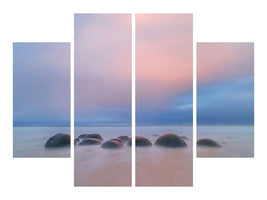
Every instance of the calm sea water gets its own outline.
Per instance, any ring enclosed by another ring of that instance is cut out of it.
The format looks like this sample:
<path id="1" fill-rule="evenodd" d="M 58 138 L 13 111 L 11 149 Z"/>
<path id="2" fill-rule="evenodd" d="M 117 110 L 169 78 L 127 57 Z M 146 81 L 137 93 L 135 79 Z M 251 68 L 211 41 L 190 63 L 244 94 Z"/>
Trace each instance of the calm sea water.
<path id="1" fill-rule="evenodd" d="M 219 148 L 197 147 L 197 156 L 200 157 L 254 157 L 254 126 L 198 126 L 197 131 L 197 139 L 205 138 L 209 138 L 215 140 L 219 143 L 222 144 L 223 148 Z"/>
<path id="2" fill-rule="evenodd" d="M 99 146 L 82 146 L 76 145 L 74 151 L 74 182 L 75 186 L 131 186 L 131 147 L 125 146 L 121 149 L 103 149 Z M 75 127 L 75 138 L 84 133 L 97 133 L 101 135 L 104 139 L 104 141 L 110 139 L 115 138 L 121 135 L 127 135 L 131 138 L 131 127 Z"/>
<path id="3" fill-rule="evenodd" d="M 144 126 L 136 128 L 136 135 L 147 137 L 153 144 L 157 137 L 166 133 L 174 133 L 188 137 L 186 141 L 188 145 L 188 148 L 180 149 L 167 149 L 154 146 L 146 148 L 136 148 L 136 186 L 191 186 L 193 173 L 192 170 L 192 126 Z M 121 149 L 111 150 L 103 149 L 99 146 L 83 146 L 75 145 L 75 186 L 131 186 L 131 147 L 125 146 Z M 127 135 L 131 137 L 131 127 L 75 127 L 75 137 L 77 137 L 83 133 L 98 133 L 102 135 L 105 141 L 106 140 L 117 137 L 121 135 Z"/>
<path id="4" fill-rule="evenodd" d="M 13 130 L 13 157 L 70 157 L 70 148 L 68 147 L 52 149 L 45 149 L 44 146 L 46 142 L 49 138 L 57 133 L 65 133 L 70 134 L 70 128 L 68 127 L 14 127 Z"/>
<path id="5" fill-rule="evenodd" d="M 139 186 L 193 186 L 193 161 L 192 140 L 193 130 L 192 126 L 136 126 L 136 136 L 143 136 L 149 139 L 154 144 L 157 138 L 162 135 L 168 133 L 172 133 L 176 134 L 180 136 L 185 136 L 189 139 L 184 141 L 187 143 L 188 148 L 166 148 L 154 146 L 147 148 L 136 148 L 136 185 Z"/>

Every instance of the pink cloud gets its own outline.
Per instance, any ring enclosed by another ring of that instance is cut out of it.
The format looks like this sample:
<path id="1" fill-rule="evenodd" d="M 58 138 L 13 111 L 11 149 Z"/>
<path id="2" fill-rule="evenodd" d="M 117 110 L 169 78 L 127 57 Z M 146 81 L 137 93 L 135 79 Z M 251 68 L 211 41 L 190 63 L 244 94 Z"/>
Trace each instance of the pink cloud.
<path id="1" fill-rule="evenodd" d="M 211 83 L 233 77 L 237 76 L 253 74 L 254 60 L 253 47 L 253 43 L 198 43 L 197 48 L 197 73 L 198 85 Z"/>
<path id="2" fill-rule="evenodd" d="M 158 105 L 165 102 L 171 97 L 191 88 L 192 88 L 192 75 L 193 62 L 192 58 L 193 54 L 193 21 L 192 14 L 136 14 L 136 73 L 137 95 L 137 104 L 147 103 L 151 105 Z"/>
<path id="3" fill-rule="evenodd" d="M 77 23 L 81 20 L 85 21 L 80 28 L 76 26 L 75 35 L 75 104 L 81 113 L 84 110 L 92 112 L 110 107 L 122 106 L 126 106 L 130 107 L 131 103 L 131 16 L 127 14 L 91 14 L 86 16 L 79 16 L 75 19 Z"/>

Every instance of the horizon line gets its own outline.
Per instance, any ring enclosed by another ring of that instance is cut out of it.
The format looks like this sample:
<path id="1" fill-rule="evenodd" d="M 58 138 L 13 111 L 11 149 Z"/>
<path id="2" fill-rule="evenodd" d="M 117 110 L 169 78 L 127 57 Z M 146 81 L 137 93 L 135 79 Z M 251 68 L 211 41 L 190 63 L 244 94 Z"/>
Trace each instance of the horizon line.
<path id="1" fill-rule="evenodd" d="M 74 127 L 132 127 L 132 125 L 74 125 Z M 140 125 L 136 124 L 136 127 L 149 126 L 193 126 L 193 124 L 148 124 Z M 195 125 L 198 127 L 199 126 L 254 126 L 254 124 L 203 124 L 199 125 Z M 13 127 L 69 127 L 70 129 L 70 126 L 64 125 L 13 125 Z"/>

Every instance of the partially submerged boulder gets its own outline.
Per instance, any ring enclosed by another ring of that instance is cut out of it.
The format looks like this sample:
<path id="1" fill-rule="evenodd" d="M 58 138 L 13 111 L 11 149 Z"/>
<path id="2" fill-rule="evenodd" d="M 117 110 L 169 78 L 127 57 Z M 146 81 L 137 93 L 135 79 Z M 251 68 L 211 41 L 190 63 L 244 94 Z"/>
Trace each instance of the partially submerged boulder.
<path id="1" fill-rule="evenodd" d="M 79 145 L 84 146 L 96 145 L 100 145 L 101 143 L 101 141 L 97 139 L 93 138 L 88 138 L 84 139 L 81 143 L 80 141 Z"/>
<path id="2" fill-rule="evenodd" d="M 200 138 L 197 142 L 198 147 L 199 146 L 210 147 L 214 147 L 219 148 L 217 147 L 222 147 L 222 145 L 215 141 L 211 139 L 205 138 L 201 139 Z"/>
<path id="3" fill-rule="evenodd" d="M 107 149 L 117 149 L 123 147 L 123 144 L 120 142 L 112 140 L 109 140 L 105 142 L 101 145 L 102 148 Z"/>
<path id="4" fill-rule="evenodd" d="M 135 141 L 135 145 L 138 147 L 144 147 L 151 146 L 152 144 L 150 140 L 144 137 L 138 136 L 136 136 Z M 132 146 L 132 140 L 131 138 L 127 144 L 128 146 Z"/>
<path id="5" fill-rule="evenodd" d="M 164 135 L 163 135 L 158 138 L 155 143 L 155 145 L 166 147 L 176 148 L 183 147 L 187 147 L 187 145 L 182 138 L 175 134 L 169 133 Z"/>
<path id="6" fill-rule="evenodd" d="M 101 135 L 97 134 L 93 133 L 95 134 L 82 134 L 78 137 L 79 139 L 92 138 L 99 139 L 97 140 L 103 141 L 103 139 Z"/>
<path id="7" fill-rule="evenodd" d="M 82 134 L 78 136 L 79 139 L 83 139 L 90 134 Z"/>
<path id="8" fill-rule="evenodd" d="M 45 144 L 45 148 L 52 148 L 61 147 L 70 146 L 70 135 L 63 133 L 57 133 L 57 134 L 49 138 Z"/>
<path id="9" fill-rule="evenodd" d="M 116 137 L 119 139 L 123 141 L 124 142 L 131 140 L 130 139 L 127 135 L 123 135 L 123 136 Z"/>
<path id="10" fill-rule="evenodd" d="M 117 141 L 121 143 L 122 143 L 124 142 L 120 139 L 118 138 L 114 138 L 109 140 Z"/>
<path id="11" fill-rule="evenodd" d="M 150 140 L 144 137 L 138 136 L 136 136 L 135 143 L 136 141 L 136 146 L 139 147 L 139 146 L 142 147 L 147 146 L 151 146 L 152 144 Z"/>

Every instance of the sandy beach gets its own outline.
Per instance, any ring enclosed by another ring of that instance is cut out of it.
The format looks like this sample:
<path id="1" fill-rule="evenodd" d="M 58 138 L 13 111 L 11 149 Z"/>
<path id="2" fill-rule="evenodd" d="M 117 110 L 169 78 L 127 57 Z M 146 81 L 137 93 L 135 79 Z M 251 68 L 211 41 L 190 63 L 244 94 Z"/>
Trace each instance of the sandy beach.
<path id="1" fill-rule="evenodd" d="M 77 186 L 131 186 L 131 147 L 125 146 L 121 149 L 104 149 L 99 146 L 101 145 L 93 146 L 82 146 L 76 145 L 74 151 L 74 185 Z M 84 133 L 99 133 L 104 139 L 104 141 L 117 137 L 121 135 L 127 135 L 131 137 L 131 127 L 75 127 L 75 138 Z"/>
<path id="2" fill-rule="evenodd" d="M 188 148 L 164 148 L 153 145 L 149 147 L 136 147 L 136 186 L 192 186 L 193 176 L 192 167 L 193 169 L 192 156 L 192 126 L 186 126 L 182 127 L 170 126 L 166 127 L 162 126 L 149 126 L 144 127 L 137 127 L 137 134 L 148 138 L 153 144 L 160 134 L 161 135 L 171 132 L 182 134 L 188 138 L 186 141 Z M 74 163 L 75 171 L 74 176 L 75 186 L 131 186 L 131 147 L 125 145 L 120 149 L 103 149 L 99 146 L 82 146 L 76 145 L 75 148 L 75 165 Z M 86 132 L 101 134 L 105 140 L 117 137 L 124 134 L 130 136 L 131 127 L 75 127 L 75 137 L 77 137 L 81 134 Z"/>

